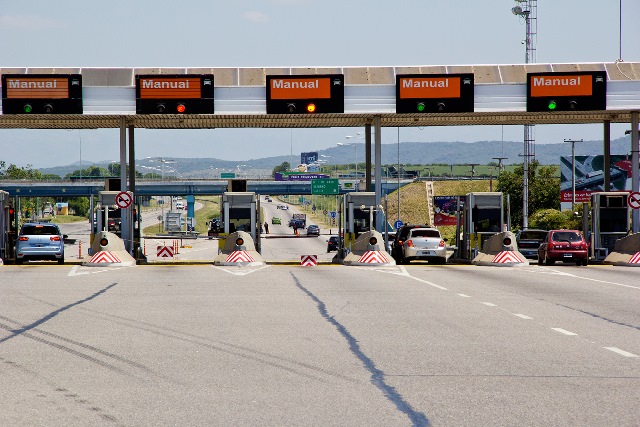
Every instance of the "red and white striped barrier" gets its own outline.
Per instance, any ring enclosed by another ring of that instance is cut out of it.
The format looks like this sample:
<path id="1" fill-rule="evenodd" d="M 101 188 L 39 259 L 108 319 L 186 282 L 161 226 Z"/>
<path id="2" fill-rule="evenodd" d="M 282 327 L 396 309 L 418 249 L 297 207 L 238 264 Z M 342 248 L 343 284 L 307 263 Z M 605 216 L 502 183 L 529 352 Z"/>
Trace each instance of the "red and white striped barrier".
<path id="1" fill-rule="evenodd" d="M 386 264 L 390 262 L 389 258 L 383 252 L 379 251 L 366 251 L 360 258 L 357 262 L 361 264 Z"/>
<path id="2" fill-rule="evenodd" d="M 317 261 L 317 255 L 302 255 L 301 258 L 301 266 L 317 266 L 318 262 Z"/>
<path id="3" fill-rule="evenodd" d="M 640 252 L 637 252 L 637 253 L 633 255 L 629 261 L 629 264 L 640 264 Z"/>
<path id="4" fill-rule="evenodd" d="M 248 263 L 255 262 L 254 258 L 248 253 L 245 251 L 233 251 L 226 259 L 227 264 L 228 263 Z"/>
<path id="5" fill-rule="evenodd" d="M 491 262 L 499 264 L 514 263 L 524 263 L 528 262 L 515 251 L 501 251 L 496 255 Z"/>
<path id="6" fill-rule="evenodd" d="M 174 248 L 170 246 L 166 246 L 158 245 L 157 248 L 157 257 L 160 258 L 173 258 L 174 256 Z"/>
<path id="7" fill-rule="evenodd" d="M 111 252 L 107 251 L 101 251 L 94 254 L 88 263 L 93 265 L 102 264 L 118 264 L 122 262 L 116 255 Z"/>

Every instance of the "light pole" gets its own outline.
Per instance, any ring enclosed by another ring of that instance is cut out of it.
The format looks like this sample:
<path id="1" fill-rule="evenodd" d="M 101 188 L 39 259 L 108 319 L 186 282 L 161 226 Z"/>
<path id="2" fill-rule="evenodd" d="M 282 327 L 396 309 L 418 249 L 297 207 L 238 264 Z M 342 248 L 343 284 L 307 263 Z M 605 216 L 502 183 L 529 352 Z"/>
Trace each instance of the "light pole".
<path id="1" fill-rule="evenodd" d="M 575 207 L 576 200 L 575 199 L 575 143 L 578 142 L 583 142 L 583 139 L 577 140 L 568 139 L 564 139 L 564 142 L 570 142 L 572 147 L 571 149 L 572 157 L 572 212 L 574 211 Z"/>
<path id="2" fill-rule="evenodd" d="M 525 63 L 535 62 L 537 31 L 537 0 L 515 0 L 518 5 L 512 8 L 512 13 L 517 16 L 525 18 L 526 36 L 524 43 L 526 48 L 525 53 Z M 535 141 L 533 135 L 533 125 L 524 125 L 524 160 L 523 164 L 524 168 L 523 185 L 523 228 L 528 228 L 528 222 L 529 186 L 529 166 L 531 154 L 530 151 L 531 144 Z"/>
<path id="3" fill-rule="evenodd" d="M 353 143 L 337 143 L 338 146 L 353 146 L 355 149 L 355 175 L 357 179 L 358 177 L 358 170 L 357 151 L 357 144 Z M 347 138 L 352 138 L 348 136 Z"/>
<path id="4" fill-rule="evenodd" d="M 157 161 L 161 163 L 161 179 L 163 182 L 164 178 L 164 164 L 174 164 L 178 163 L 175 160 L 171 159 L 167 159 L 163 157 L 146 157 L 146 159 L 147 159 L 151 162 Z"/>

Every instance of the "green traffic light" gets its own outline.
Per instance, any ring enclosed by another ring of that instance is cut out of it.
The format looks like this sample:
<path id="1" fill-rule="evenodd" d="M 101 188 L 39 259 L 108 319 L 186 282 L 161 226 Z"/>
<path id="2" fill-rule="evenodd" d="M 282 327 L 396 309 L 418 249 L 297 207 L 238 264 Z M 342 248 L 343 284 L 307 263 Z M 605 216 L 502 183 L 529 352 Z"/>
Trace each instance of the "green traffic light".
<path id="1" fill-rule="evenodd" d="M 423 103 L 418 103 L 416 108 L 417 108 L 418 113 L 419 112 L 423 112 L 425 109 L 425 104 Z"/>
<path id="2" fill-rule="evenodd" d="M 33 109 L 33 107 L 29 104 L 25 104 L 23 108 L 25 113 L 31 113 Z"/>
<path id="3" fill-rule="evenodd" d="M 551 110 L 555 110 L 557 106 L 557 104 L 555 100 L 553 100 L 548 103 L 548 109 Z"/>

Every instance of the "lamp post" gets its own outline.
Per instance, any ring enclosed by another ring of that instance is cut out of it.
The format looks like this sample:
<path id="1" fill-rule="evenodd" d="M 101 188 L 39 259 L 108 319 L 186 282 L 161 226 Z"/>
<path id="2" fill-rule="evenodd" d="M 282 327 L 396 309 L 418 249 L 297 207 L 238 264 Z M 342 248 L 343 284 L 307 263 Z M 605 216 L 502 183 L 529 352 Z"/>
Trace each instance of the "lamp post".
<path id="1" fill-rule="evenodd" d="M 572 147 L 571 151 L 572 155 L 572 212 L 574 211 L 575 207 L 576 200 L 575 199 L 575 143 L 578 142 L 583 142 L 583 139 L 577 140 L 568 139 L 564 139 L 564 142 L 570 142 Z"/>
<path id="2" fill-rule="evenodd" d="M 353 146 L 355 150 L 355 173 L 357 179 L 358 177 L 358 170 L 357 151 L 357 144 L 353 143 L 337 143 L 338 146 Z M 348 136 L 347 138 L 352 138 Z"/>

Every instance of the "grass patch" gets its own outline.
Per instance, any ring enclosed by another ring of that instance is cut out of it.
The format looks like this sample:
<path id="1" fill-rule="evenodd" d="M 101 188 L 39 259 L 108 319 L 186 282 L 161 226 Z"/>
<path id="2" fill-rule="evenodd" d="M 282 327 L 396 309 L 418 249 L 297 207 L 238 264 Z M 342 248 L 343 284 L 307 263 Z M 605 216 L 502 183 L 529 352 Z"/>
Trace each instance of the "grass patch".
<path id="1" fill-rule="evenodd" d="M 56 215 L 54 218 L 54 216 L 42 218 L 45 220 L 50 219 L 50 223 L 61 224 L 72 223 L 85 221 L 89 221 L 87 217 L 74 215 Z"/>

